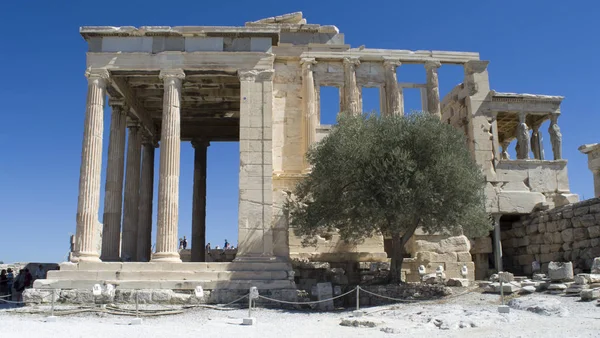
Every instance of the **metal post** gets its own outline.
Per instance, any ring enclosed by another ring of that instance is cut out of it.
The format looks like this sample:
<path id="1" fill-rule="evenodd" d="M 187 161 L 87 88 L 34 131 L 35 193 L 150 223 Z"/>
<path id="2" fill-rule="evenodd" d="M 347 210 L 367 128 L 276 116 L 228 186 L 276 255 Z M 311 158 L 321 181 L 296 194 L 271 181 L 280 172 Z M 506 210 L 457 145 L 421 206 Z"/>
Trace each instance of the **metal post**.
<path id="1" fill-rule="evenodd" d="M 360 286 L 357 285 L 356 290 L 356 311 L 359 311 L 360 305 L 359 306 L 360 302 L 359 298 L 360 292 Z"/>
<path id="2" fill-rule="evenodd" d="M 248 296 L 249 302 L 249 309 L 248 307 L 249 312 L 248 317 L 251 318 L 252 318 L 252 299 L 249 297 Z"/>
<path id="3" fill-rule="evenodd" d="M 136 295 L 135 299 L 136 303 L 135 306 L 136 304 L 136 318 L 139 318 L 138 307 L 138 294 L 139 290 L 136 290 Z"/>
<path id="4" fill-rule="evenodd" d="M 503 285 L 503 281 L 504 280 L 500 279 L 501 296 L 501 301 L 503 306 L 505 305 L 504 298 Z"/>
<path id="5" fill-rule="evenodd" d="M 50 314 L 52 318 L 54 316 L 54 312 L 55 298 L 55 291 L 56 290 L 52 289 L 52 293 L 51 306 L 51 314 Z"/>

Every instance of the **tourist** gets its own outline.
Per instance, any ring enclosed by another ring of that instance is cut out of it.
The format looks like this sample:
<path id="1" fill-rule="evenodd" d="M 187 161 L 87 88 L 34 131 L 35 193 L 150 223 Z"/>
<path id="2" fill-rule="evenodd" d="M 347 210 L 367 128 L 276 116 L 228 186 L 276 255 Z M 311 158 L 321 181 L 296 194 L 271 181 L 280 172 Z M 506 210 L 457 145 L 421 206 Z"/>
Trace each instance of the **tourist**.
<path id="1" fill-rule="evenodd" d="M 185 235 L 183 238 L 182 244 L 184 251 L 187 247 L 188 242 Z"/>
<path id="2" fill-rule="evenodd" d="M 1 297 L 7 295 L 8 293 L 8 284 L 7 271 L 4 269 L 2 269 L 0 273 L 0 296 L 3 300 L 5 297 Z"/>
<path id="3" fill-rule="evenodd" d="M 45 277 L 45 272 L 43 267 L 40 263 L 34 275 L 34 278 L 37 279 L 44 279 Z"/>
<path id="4" fill-rule="evenodd" d="M 179 250 L 182 250 L 183 248 L 183 239 L 181 238 L 179 238 Z"/>
<path id="5" fill-rule="evenodd" d="M 28 268 L 24 269 L 25 276 L 24 277 L 24 288 L 31 288 L 33 283 L 33 276 L 30 272 Z"/>
<path id="6" fill-rule="evenodd" d="M 206 246 L 206 248 L 205 246 L 206 251 L 210 253 L 211 249 L 211 246 L 210 241 Z"/>
<path id="7" fill-rule="evenodd" d="M 225 239 L 224 247 L 225 251 L 227 249 L 229 249 L 229 243 L 227 239 Z"/>
<path id="8" fill-rule="evenodd" d="M 7 291 L 9 295 L 12 295 L 12 290 L 14 283 L 14 274 L 12 269 L 8 267 L 7 272 Z M 10 298 L 9 299 L 10 301 Z"/>

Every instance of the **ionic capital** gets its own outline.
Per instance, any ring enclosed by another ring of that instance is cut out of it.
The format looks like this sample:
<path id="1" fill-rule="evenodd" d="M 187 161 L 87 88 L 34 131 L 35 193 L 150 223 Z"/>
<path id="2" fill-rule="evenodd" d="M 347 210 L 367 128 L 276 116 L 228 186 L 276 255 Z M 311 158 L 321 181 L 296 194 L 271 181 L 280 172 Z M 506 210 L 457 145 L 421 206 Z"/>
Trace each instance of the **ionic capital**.
<path id="1" fill-rule="evenodd" d="M 141 140 L 142 145 L 150 145 L 157 149 L 158 146 L 158 142 L 155 137 L 154 137 L 143 130 L 142 129 Z"/>
<path id="2" fill-rule="evenodd" d="M 358 57 L 345 57 L 343 60 L 343 62 L 344 66 L 349 67 L 355 67 L 359 65 L 360 65 L 360 58 Z"/>
<path id="3" fill-rule="evenodd" d="M 441 62 L 440 62 L 436 60 L 427 60 L 424 65 L 425 69 L 429 70 L 433 69 L 437 69 L 437 68 L 441 67 Z"/>
<path id="4" fill-rule="evenodd" d="M 110 74 L 107 69 L 102 69 L 88 68 L 85 73 L 85 75 L 88 79 L 88 84 L 90 84 L 94 83 L 100 87 L 105 88 L 110 79 Z"/>
<path id="5" fill-rule="evenodd" d="M 476 73 L 480 73 L 486 70 L 488 65 L 489 65 L 489 61 L 476 60 L 472 60 L 467 62 L 464 64 L 465 73 L 470 75 Z"/>
<path id="6" fill-rule="evenodd" d="M 162 69 L 159 74 L 159 78 L 165 81 L 165 82 L 171 80 L 177 80 L 182 81 L 185 77 L 185 72 L 181 69 Z"/>
<path id="7" fill-rule="evenodd" d="M 313 65 L 317 64 L 317 62 L 315 58 L 301 58 L 300 63 L 303 67 L 305 69 L 311 69 Z"/>
<path id="8" fill-rule="evenodd" d="M 199 147 L 207 147 L 210 145 L 210 141 L 208 139 L 202 138 L 196 138 L 191 141 L 192 146 L 195 148 L 195 149 Z"/>
<path id="9" fill-rule="evenodd" d="M 253 69 L 251 70 L 238 70 L 238 76 L 240 81 L 251 82 L 255 82 L 272 81 L 274 74 L 274 69 L 260 70 Z"/>
<path id="10" fill-rule="evenodd" d="M 383 61 L 384 69 L 389 70 L 393 70 L 393 71 L 402 64 L 400 60 L 399 59 L 384 57 Z"/>

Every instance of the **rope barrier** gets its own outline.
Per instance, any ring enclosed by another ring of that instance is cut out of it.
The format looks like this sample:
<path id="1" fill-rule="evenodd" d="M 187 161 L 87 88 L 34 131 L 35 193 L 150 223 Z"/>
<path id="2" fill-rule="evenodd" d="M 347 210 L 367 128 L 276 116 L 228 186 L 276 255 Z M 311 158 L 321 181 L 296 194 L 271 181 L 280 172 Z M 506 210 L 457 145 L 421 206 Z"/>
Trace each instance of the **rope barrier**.
<path id="1" fill-rule="evenodd" d="M 396 301 L 402 303 L 413 303 L 420 302 L 417 300 L 411 300 L 395 298 L 378 294 L 369 291 L 362 288 L 358 287 L 360 290 L 368 294 L 382 298 L 391 300 Z"/>
<path id="2" fill-rule="evenodd" d="M 357 287 L 343 294 L 327 299 L 315 301 L 301 302 L 295 302 L 280 300 L 259 295 L 259 299 L 260 298 L 271 301 L 287 304 L 297 305 L 301 305 L 316 304 L 333 300 L 339 298 L 340 298 L 349 294 L 356 291 Z"/>

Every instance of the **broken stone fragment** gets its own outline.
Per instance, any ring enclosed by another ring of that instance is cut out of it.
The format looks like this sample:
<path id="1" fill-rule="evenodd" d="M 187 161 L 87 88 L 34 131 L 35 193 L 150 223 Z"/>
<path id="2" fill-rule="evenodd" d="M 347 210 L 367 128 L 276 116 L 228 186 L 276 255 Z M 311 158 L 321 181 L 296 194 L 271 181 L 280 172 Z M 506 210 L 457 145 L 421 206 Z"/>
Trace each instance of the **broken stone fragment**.
<path id="1" fill-rule="evenodd" d="M 574 279 L 573 266 L 572 262 L 550 262 L 548 265 L 548 274 L 551 281 L 571 281 Z"/>
<path id="2" fill-rule="evenodd" d="M 580 294 L 582 302 L 583 301 L 591 301 L 600 298 L 600 289 L 584 289 L 586 290 L 582 290 Z"/>

